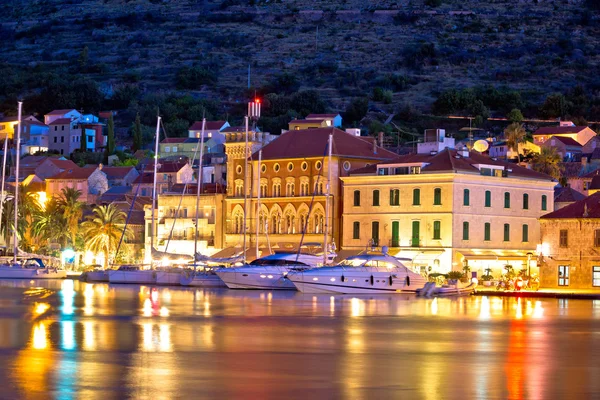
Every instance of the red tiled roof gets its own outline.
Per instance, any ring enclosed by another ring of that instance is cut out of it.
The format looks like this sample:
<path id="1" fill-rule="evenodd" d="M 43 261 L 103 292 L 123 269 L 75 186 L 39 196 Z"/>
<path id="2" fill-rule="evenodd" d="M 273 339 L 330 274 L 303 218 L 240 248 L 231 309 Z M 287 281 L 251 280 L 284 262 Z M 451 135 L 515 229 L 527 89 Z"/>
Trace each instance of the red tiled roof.
<path id="1" fill-rule="evenodd" d="M 221 132 L 226 133 L 234 133 L 245 132 L 246 130 L 245 126 L 231 126 L 226 128 Z M 250 128 L 249 129 L 250 131 Z"/>
<path id="2" fill-rule="evenodd" d="M 144 172 L 138 176 L 134 181 L 133 184 L 140 184 L 138 183 L 147 184 L 153 184 L 154 178 L 154 173 L 152 172 Z"/>
<path id="3" fill-rule="evenodd" d="M 295 130 L 289 131 L 281 135 L 270 143 L 263 147 L 262 152 L 262 160 L 276 159 L 318 157 L 322 157 L 326 155 L 326 148 L 330 134 L 333 135 L 332 155 L 350 158 L 357 158 L 379 160 L 390 160 L 396 158 L 397 154 L 384 149 L 378 146 L 375 153 L 373 143 L 360 137 L 355 136 L 333 127 L 302 130 Z M 252 157 L 257 158 L 257 153 L 254 153 Z"/>
<path id="4" fill-rule="evenodd" d="M 161 173 L 171 173 L 178 172 L 183 168 L 184 168 L 187 163 L 183 162 L 184 163 L 172 162 L 160 162 L 159 160 L 159 165 L 158 172 Z M 145 166 L 144 171 L 153 171 L 154 167 L 154 163 L 152 162 L 150 163 L 149 163 Z"/>
<path id="5" fill-rule="evenodd" d="M 308 124 L 321 123 L 325 120 L 323 119 L 318 119 L 314 118 L 316 119 L 295 119 L 289 122 L 291 123 L 288 124 L 295 124 L 293 123 L 300 124 Z"/>
<path id="6" fill-rule="evenodd" d="M 586 198 L 578 201 L 574 203 L 566 206 L 548 214 L 542 216 L 540 219 L 551 219 L 560 218 L 564 219 L 575 218 L 600 218 L 600 191 Z"/>
<path id="7" fill-rule="evenodd" d="M 77 111 L 74 109 L 57 109 L 59 110 L 54 110 L 46 114 L 47 115 L 63 115 L 72 111 Z"/>
<path id="8" fill-rule="evenodd" d="M 580 143 L 569 137 L 555 136 L 554 136 L 550 139 L 552 140 L 556 139 L 557 140 L 568 146 L 571 146 L 582 147 Z"/>
<path id="9" fill-rule="evenodd" d="M 596 190 L 600 189 L 600 175 L 594 175 L 589 186 L 589 189 L 593 189 Z"/>
<path id="10" fill-rule="evenodd" d="M 130 166 L 128 167 L 103 167 L 102 170 L 107 176 L 108 179 L 113 179 L 124 178 L 128 173 L 134 169 L 134 167 Z"/>
<path id="11" fill-rule="evenodd" d="M 220 121 L 206 121 L 205 126 L 205 130 L 219 130 L 225 125 L 226 121 L 218 120 Z M 202 129 L 202 121 L 196 121 L 189 129 L 189 130 L 194 131 L 201 131 Z"/>
<path id="12" fill-rule="evenodd" d="M 48 180 L 87 180 L 90 176 L 96 169 L 90 168 L 83 168 L 78 167 L 66 170 L 62 172 L 47 179 Z"/>
<path id="13" fill-rule="evenodd" d="M 58 118 L 50 123 L 49 125 L 66 125 L 71 123 L 71 119 L 69 118 Z"/>
<path id="14" fill-rule="evenodd" d="M 20 160 L 20 166 L 23 167 L 28 166 L 32 166 L 36 167 L 39 165 L 49 157 L 45 156 L 37 156 L 30 155 L 26 156 Z"/>
<path id="15" fill-rule="evenodd" d="M 159 143 L 164 144 L 172 144 L 172 143 L 176 144 L 186 142 L 184 141 L 188 138 L 182 137 L 177 137 L 173 138 L 166 138 L 164 139 Z"/>
<path id="16" fill-rule="evenodd" d="M 469 157 L 463 157 L 459 151 L 452 149 L 446 149 L 434 155 L 426 154 L 411 154 L 398 157 L 385 163 L 380 163 L 379 165 L 386 165 L 404 163 L 425 163 L 429 164 L 421 168 L 421 173 L 454 172 L 461 171 L 475 173 L 480 173 L 475 164 L 483 164 L 497 166 L 503 166 L 505 170 L 510 170 L 509 176 L 539 179 L 553 181 L 552 177 L 514 164 L 494 159 L 475 151 L 469 152 Z M 374 174 L 376 171 L 376 165 L 372 165 L 351 171 L 351 175 L 362 174 Z"/>
<path id="17" fill-rule="evenodd" d="M 60 169 L 64 170 L 71 169 L 80 168 L 73 161 L 69 160 L 62 160 L 55 158 L 47 158 L 49 162 L 53 164 Z"/>
<path id="18" fill-rule="evenodd" d="M 555 203 L 573 202 L 581 200 L 585 198 L 585 195 L 575 190 L 570 187 L 556 187 L 555 192 L 554 199 Z"/>
<path id="19" fill-rule="evenodd" d="M 585 126 L 555 126 L 553 127 L 544 127 L 540 128 L 533 133 L 533 135 L 546 135 L 567 134 L 575 134 L 580 132 L 589 127 Z"/>
<path id="20" fill-rule="evenodd" d="M 332 119 L 338 116 L 340 114 L 310 114 L 306 116 L 306 119 Z"/>

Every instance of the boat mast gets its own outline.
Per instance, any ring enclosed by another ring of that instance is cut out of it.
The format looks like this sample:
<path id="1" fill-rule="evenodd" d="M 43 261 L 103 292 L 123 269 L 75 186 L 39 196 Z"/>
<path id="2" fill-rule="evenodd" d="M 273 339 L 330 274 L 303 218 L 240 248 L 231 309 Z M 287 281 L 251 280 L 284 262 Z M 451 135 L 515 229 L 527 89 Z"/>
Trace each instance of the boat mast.
<path id="1" fill-rule="evenodd" d="M 151 267 L 152 269 L 153 259 L 152 253 L 154 250 L 154 246 L 156 231 L 156 217 L 155 219 L 157 196 L 157 171 L 159 156 L 158 158 L 159 142 L 159 134 L 161 117 L 157 115 L 157 124 L 155 138 L 154 170 L 153 185 L 152 206 L 151 243 Z"/>
<path id="2" fill-rule="evenodd" d="M 258 173 L 257 178 L 257 186 L 256 184 L 258 190 L 257 195 L 257 201 L 256 222 L 256 258 L 259 258 L 259 241 L 260 219 L 260 204 L 262 187 L 260 182 L 261 176 L 262 149 L 260 149 L 258 155 L 258 164 L 257 169 Z"/>
<path id="3" fill-rule="evenodd" d="M 19 183 L 19 175 L 20 153 L 20 140 L 22 125 L 21 121 L 22 111 L 22 102 L 18 101 L 18 124 L 16 146 L 16 154 L 15 177 L 15 184 L 14 207 L 14 232 L 13 230 L 14 250 L 13 261 L 15 264 L 17 260 L 18 244 L 18 236 L 17 232 L 18 218 L 18 205 Z"/>
<path id="4" fill-rule="evenodd" d="M 199 144 L 200 148 L 200 154 L 198 174 L 197 187 L 197 194 L 196 205 L 195 220 L 196 224 L 194 246 L 194 269 L 196 262 L 196 256 L 198 251 L 197 249 L 198 233 L 199 205 L 199 201 L 201 190 L 203 158 L 203 145 L 204 139 L 206 118 L 203 118 L 202 125 L 201 136 Z"/>
<path id="5" fill-rule="evenodd" d="M 247 211 L 247 188 L 248 166 L 248 137 L 249 129 L 248 127 L 249 123 L 249 119 L 248 114 L 245 118 L 245 136 L 244 159 L 244 198 L 243 221 L 243 263 L 246 264 L 246 241 Z"/>
<path id="6" fill-rule="evenodd" d="M 330 196 L 332 169 L 332 148 L 333 136 L 334 135 L 330 134 L 328 144 L 328 174 L 326 190 L 325 218 L 324 225 L 323 263 L 323 265 L 327 265 L 328 249 L 328 237 L 330 206 Z"/>
<path id="7" fill-rule="evenodd" d="M 0 207 L 0 226 L 1 226 L 3 214 L 3 207 L 5 196 L 5 182 L 6 164 L 7 160 L 8 142 L 8 136 L 6 136 L 5 139 L 4 146 L 3 161 L 3 165 L 1 181 Z"/>

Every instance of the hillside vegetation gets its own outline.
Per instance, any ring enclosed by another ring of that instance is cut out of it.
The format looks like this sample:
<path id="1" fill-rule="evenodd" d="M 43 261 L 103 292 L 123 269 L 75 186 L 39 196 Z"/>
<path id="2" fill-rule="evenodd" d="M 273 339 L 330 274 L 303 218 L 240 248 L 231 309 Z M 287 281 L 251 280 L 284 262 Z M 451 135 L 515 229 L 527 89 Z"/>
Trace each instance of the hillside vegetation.
<path id="1" fill-rule="evenodd" d="M 158 106 L 175 134 L 184 134 L 187 122 L 200 118 L 206 109 L 210 117 L 243 116 L 244 104 L 256 92 L 268 98 L 264 123 L 273 130 L 282 126 L 289 118 L 310 111 L 349 111 L 347 121 L 355 124 L 371 105 L 407 120 L 421 113 L 503 116 L 516 107 L 527 117 L 600 119 L 600 19 L 596 1 L 571 1 L 388 0 L 372 1 L 348 0 L 325 1 L 193 0 L 3 0 L 0 35 L 3 57 L 0 67 L 0 102 L 3 111 L 12 112 L 16 97 L 26 97 L 29 110 L 41 113 L 53 108 L 74 107 L 95 111 L 101 108 L 127 109 L 130 118 L 140 111 L 144 124 L 151 125 Z M 247 88 L 249 67 L 251 88 Z"/>

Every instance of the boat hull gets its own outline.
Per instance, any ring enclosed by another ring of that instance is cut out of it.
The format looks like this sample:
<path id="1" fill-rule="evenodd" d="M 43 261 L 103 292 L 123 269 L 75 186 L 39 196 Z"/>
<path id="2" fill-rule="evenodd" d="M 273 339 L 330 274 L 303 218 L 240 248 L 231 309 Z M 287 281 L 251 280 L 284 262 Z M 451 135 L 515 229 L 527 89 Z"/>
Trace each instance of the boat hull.
<path id="1" fill-rule="evenodd" d="M 261 269 L 261 271 L 250 271 L 246 270 L 242 271 L 217 271 L 216 273 L 228 288 L 233 289 L 286 290 L 296 290 L 296 288 L 292 282 L 285 276 L 287 272 L 275 271 L 266 271 Z"/>
<path id="2" fill-rule="evenodd" d="M 335 272 L 324 273 L 316 272 L 308 273 L 299 273 L 291 274 L 287 277 L 296 287 L 301 292 L 306 293 L 355 294 L 414 293 L 417 289 L 422 288 L 426 282 L 424 278 L 420 277 L 411 277 L 412 281 L 406 279 L 406 276 L 392 275 L 388 273 L 377 272 L 369 273 Z"/>
<path id="3" fill-rule="evenodd" d="M 88 282 L 109 282 L 109 275 L 108 271 L 90 271 L 85 273 L 85 281 Z"/>
<path id="4" fill-rule="evenodd" d="M 122 271 L 116 270 L 114 271 L 109 271 L 109 282 L 119 284 L 156 284 L 156 275 L 155 271 L 150 270 L 136 271 Z"/>
<path id="5" fill-rule="evenodd" d="M 159 285 L 180 286 L 181 282 L 182 272 L 162 271 L 156 271 L 156 284 Z"/>
<path id="6" fill-rule="evenodd" d="M 66 271 L 62 270 L 39 269 L 17 268 L 0 268 L 0 279 L 63 279 L 67 277 Z"/>
<path id="7" fill-rule="evenodd" d="M 219 276 L 213 273 L 206 273 L 201 272 L 194 274 L 190 274 L 190 276 L 186 276 L 182 275 L 180 279 L 180 284 L 183 286 L 195 287 L 216 288 L 226 288 L 227 286 L 222 280 Z"/>

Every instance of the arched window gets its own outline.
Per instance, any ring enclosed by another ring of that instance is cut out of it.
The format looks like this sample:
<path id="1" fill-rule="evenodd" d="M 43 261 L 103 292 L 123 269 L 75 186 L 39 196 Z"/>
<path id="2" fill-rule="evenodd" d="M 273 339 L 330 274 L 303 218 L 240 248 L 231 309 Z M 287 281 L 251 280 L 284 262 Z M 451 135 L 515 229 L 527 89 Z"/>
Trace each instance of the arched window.
<path id="1" fill-rule="evenodd" d="M 508 224 L 504 224 L 504 241 L 506 242 L 510 241 L 510 225 Z"/>

